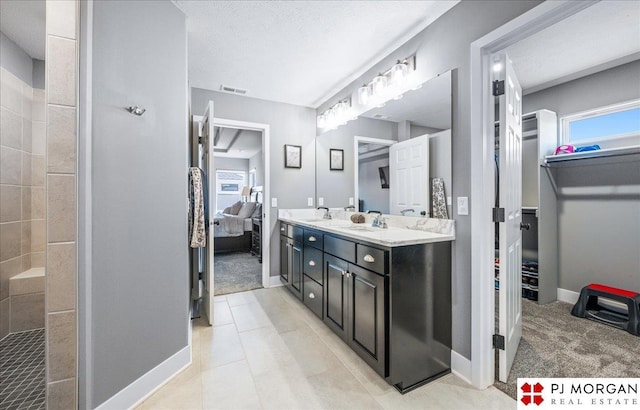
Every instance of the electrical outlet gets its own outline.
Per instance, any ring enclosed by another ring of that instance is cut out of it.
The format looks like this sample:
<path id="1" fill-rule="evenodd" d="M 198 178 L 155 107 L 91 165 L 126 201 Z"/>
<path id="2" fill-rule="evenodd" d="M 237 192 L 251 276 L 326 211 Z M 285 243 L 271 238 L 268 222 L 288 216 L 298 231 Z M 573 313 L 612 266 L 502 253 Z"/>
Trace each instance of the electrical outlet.
<path id="1" fill-rule="evenodd" d="M 278 205 L 277 200 L 278 199 L 274 197 L 274 198 L 271 199 L 271 204 L 272 208 L 276 208 Z"/>
<path id="2" fill-rule="evenodd" d="M 312 197 L 308 197 L 307 205 L 311 207 L 313 206 L 313 199 Z"/>
<path id="3" fill-rule="evenodd" d="M 324 206 L 324 199 L 323 197 L 319 197 L 318 200 L 318 206 Z"/>
<path id="4" fill-rule="evenodd" d="M 348 202 L 349 205 L 354 205 L 354 199 L 353 197 L 349 197 Z"/>
<path id="5" fill-rule="evenodd" d="M 469 214 L 468 201 L 468 197 L 458 197 L 457 200 L 457 211 L 458 215 L 467 215 Z"/>

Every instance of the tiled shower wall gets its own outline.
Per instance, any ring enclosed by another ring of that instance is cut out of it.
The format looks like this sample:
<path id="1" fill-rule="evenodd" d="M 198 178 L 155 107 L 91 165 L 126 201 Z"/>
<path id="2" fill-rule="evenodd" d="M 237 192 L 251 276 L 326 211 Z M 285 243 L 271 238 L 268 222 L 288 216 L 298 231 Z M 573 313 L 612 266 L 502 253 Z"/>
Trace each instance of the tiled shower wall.
<path id="1" fill-rule="evenodd" d="M 46 310 L 47 314 L 46 335 L 47 361 L 47 409 L 73 409 L 77 407 L 77 306 L 76 277 L 77 255 L 76 251 L 77 211 L 76 167 L 77 139 L 77 93 L 78 65 L 77 52 L 78 16 L 78 0 L 46 0 L 46 33 L 47 145 L 47 211 Z"/>
<path id="2" fill-rule="evenodd" d="M 10 331 L 23 330 L 16 322 L 11 329 L 11 304 L 9 296 L 9 278 L 33 267 L 44 267 L 45 233 L 45 154 L 46 148 L 45 105 L 44 90 L 33 88 L 3 68 L 0 68 L 0 246 L 0 338 L 5 337 Z M 44 310 L 44 294 L 15 296 L 14 307 L 27 302 L 29 308 L 36 312 Z"/>

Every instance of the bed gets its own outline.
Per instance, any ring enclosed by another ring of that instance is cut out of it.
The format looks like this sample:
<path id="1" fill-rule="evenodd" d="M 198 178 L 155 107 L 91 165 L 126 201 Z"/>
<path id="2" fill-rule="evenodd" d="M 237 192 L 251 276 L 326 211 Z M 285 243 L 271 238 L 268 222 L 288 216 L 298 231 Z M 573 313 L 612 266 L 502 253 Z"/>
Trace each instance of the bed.
<path id="1" fill-rule="evenodd" d="M 214 253 L 237 252 L 249 252 L 251 248 L 252 222 L 252 218 L 257 217 L 261 217 L 262 211 L 262 187 L 253 187 L 251 191 L 250 200 L 247 202 L 238 202 L 233 205 L 214 215 L 214 220 L 213 224 L 214 232 Z"/>

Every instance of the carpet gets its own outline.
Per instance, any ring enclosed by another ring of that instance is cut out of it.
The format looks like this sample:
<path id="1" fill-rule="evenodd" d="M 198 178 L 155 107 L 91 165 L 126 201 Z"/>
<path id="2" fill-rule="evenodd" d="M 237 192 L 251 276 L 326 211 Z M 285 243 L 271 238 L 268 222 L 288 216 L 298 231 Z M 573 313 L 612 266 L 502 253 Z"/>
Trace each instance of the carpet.
<path id="1" fill-rule="evenodd" d="M 262 264 L 260 264 L 257 257 L 247 252 L 236 252 L 232 253 L 216 254 L 214 258 L 214 295 L 221 295 L 257 289 L 262 287 Z"/>
<path id="2" fill-rule="evenodd" d="M 640 377 L 640 338 L 625 331 L 589 320 L 571 316 L 570 311 L 573 305 L 557 301 L 542 306 L 524 298 L 522 302 L 523 318 L 522 340 L 515 356 L 514 363 L 506 384 L 496 380 L 494 386 L 517 400 L 517 377 Z"/>

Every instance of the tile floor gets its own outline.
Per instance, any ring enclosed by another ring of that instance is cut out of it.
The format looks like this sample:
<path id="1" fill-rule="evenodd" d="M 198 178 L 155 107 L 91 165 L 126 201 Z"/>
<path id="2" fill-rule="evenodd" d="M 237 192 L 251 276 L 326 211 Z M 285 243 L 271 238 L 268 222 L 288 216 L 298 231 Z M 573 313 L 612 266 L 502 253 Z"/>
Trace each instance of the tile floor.
<path id="1" fill-rule="evenodd" d="M 284 288 L 278 287 L 216 297 L 214 327 L 209 327 L 201 320 L 193 322 L 193 361 L 190 366 L 142 403 L 137 409 L 403 409 L 515 409 L 515 401 L 492 386 L 480 392 L 451 374 L 402 396 L 372 370 L 300 302 Z"/>
<path id="2" fill-rule="evenodd" d="M 0 409 L 14 409 L 18 410 L 25 409 L 45 409 L 45 332 L 43 328 L 34 330 L 10 334 L 0 341 Z"/>

